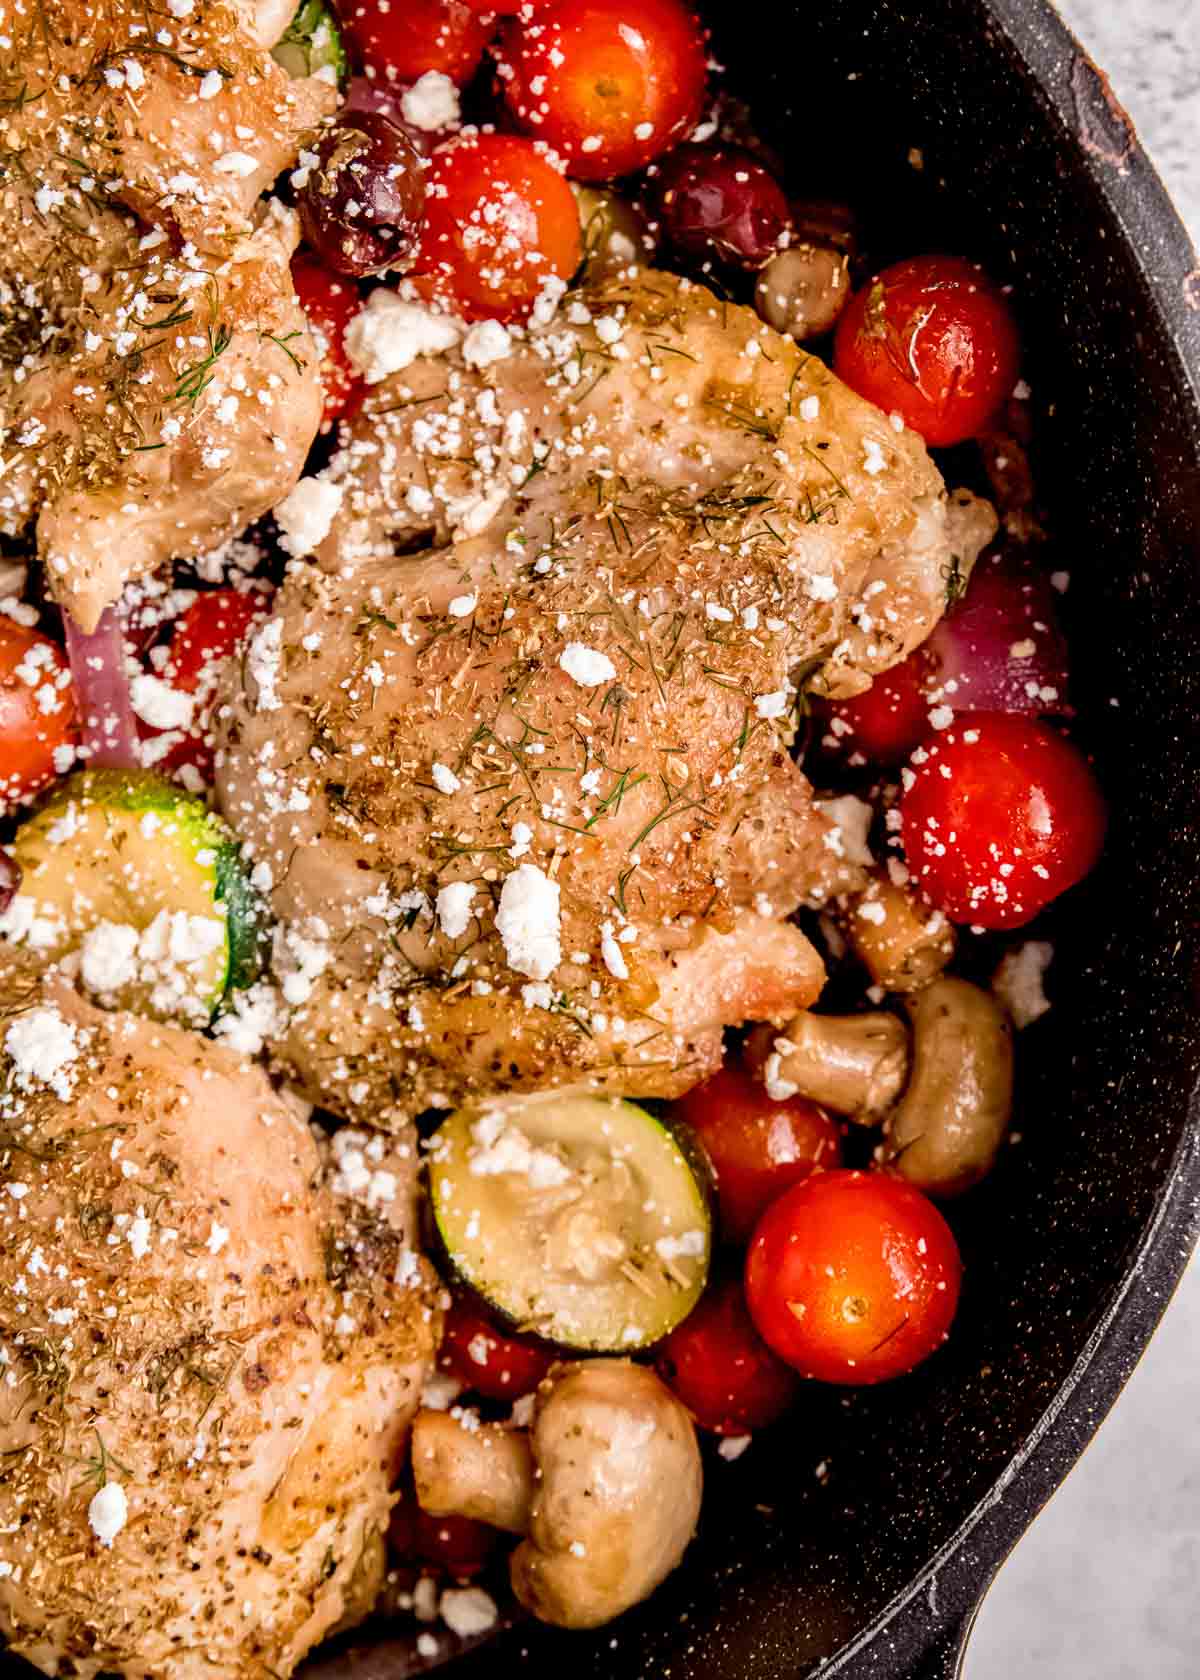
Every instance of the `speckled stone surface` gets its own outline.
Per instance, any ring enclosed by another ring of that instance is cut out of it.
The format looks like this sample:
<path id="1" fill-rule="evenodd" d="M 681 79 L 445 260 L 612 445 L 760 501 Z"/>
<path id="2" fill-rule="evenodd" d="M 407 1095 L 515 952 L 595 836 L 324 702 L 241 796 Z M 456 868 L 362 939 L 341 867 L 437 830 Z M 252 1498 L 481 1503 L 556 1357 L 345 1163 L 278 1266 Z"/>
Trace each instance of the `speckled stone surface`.
<path id="1" fill-rule="evenodd" d="M 1200 1262 L 1193 1261 L 1156 1336 L 1120 1400 L 1080 1462 L 1005 1565 L 984 1605 L 966 1655 L 965 1680 L 1200 1680 Z M 1200 0 L 1063 0 L 1060 8 L 1125 105 L 1195 239 L 1200 243 Z"/>

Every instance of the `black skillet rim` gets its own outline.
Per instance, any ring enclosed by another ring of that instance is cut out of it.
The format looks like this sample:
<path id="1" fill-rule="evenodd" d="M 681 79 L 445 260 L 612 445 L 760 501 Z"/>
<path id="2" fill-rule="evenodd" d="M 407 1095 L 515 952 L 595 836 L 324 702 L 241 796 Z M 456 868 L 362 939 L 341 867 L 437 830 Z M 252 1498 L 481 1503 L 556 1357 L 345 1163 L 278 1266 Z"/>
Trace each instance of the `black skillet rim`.
<path id="1" fill-rule="evenodd" d="M 1003 1474 L 934 1557 L 855 1640 L 830 1660 L 822 1672 L 855 1680 L 955 1680 L 976 1611 L 995 1573 L 1094 1436 L 1131 1374 L 1175 1291 L 1200 1233 L 1200 1093 L 1198 1086 L 1188 1099 L 1188 1123 L 1156 1198 L 1154 1212 L 1126 1269 L 1073 1368 Z M 1191 445 L 1200 461 L 1200 261 L 1172 200 L 1106 80 L 1048 0 L 987 0 L 986 11 L 1044 98 L 1063 144 L 1073 150 L 1103 197 L 1120 237 L 1132 253 L 1157 316 L 1154 327 L 1193 415 Z"/>

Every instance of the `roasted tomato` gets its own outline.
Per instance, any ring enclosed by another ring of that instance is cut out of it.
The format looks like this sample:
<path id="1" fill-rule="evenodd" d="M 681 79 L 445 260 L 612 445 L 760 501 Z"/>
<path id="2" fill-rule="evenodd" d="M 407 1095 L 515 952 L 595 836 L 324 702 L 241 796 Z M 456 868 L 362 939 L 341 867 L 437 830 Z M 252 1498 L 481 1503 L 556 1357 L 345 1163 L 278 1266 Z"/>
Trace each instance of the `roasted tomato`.
<path id="1" fill-rule="evenodd" d="M 775 1355 L 758 1334 L 747 1310 L 740 1278 L 734 1277 L 711 1286 L 688 1318 L 663 1341 L 656 1356 L 656 1370 L 701 1426 L 720 1434 L 740 1435 L 768 1425 L 780 1417 L 794 1400 L 799 1382 L 792 1369 Z"/>
<path id="2" fill-rule="evenodd" d="M 431 1566 L 458 1580 L 468 1580 L 479 1574 L 487 1564 L 500 1539 L 496 1530 L 476 1520 L 461 1516 L 435 1517 L 422 1510 L 411 1493 L 394 1508 L 388 1527 L 388 1545 L 398 1560 Z"/>
<path id="3" fill-rule="evenodd" d="M 339 12 L 366 70 L 396 83 L 414 83 L 427 71 L 438 71 L 463 86 L 477 70 L 493 28 L 493 18 L 457 0 L 348 0 Z"/>
<path id="4" fill-rule="evenodd" d="M 76 736 L 76 708 L 69 667 L 63 649 L 49 637 L 0 615 L 0 811 L 29 798 L 70 766 L 70 750 Z"/>
<path id="5" fill-rule="evenodd" d="M 931 734 L 912 754 L 901 802 L 903 844 L 910 871 L 923 894 L 953 921 L 995 929 L 1021 926 L 1090 871 L 1099 856 L 1105 831 L 1105 805 L 1093 773 L 1078 749 L 1048 725 L 1022 715 L 962 712 L 947 729 Z"/>
<path id="6" fill-rule="evenodd" d="M 578 208 L 566 180 L 534 143 L 513 135 L 475 134 L 459 137 L 435 153 L 428 170 L 424 229 L 413 262 L 413 273 L 424 290 L 469 319 L 513 319 L 525 317 L 548 285 L 561 287 L 577 269 L 582 253 Z"/>
<path id="7" fill-rule="evenodd" d="M 957 257 L 929 256 L 904 260 L 884 270 L 853 298 L 839 321 L 834 346 L 834 370 L 847 385 L 885 411 L 897 413 L 932 446 L 946 446 L 962 442 L 983 430 L 1015 385 L 1019 362 L 1019 340 L 1007 301 L 977 267 Z"/>
<path id="8" fill-rule="evenodd" d="M 519 1336 L 499 1329 L 483 1309 L 464 1295 L 457 1295 L 445 1317 L 440 1365 L 466 1386 L 490 1399 L 512 1401 L 534 1390 L 547 1373 L 555 1356 L 553 1350 L 535 1338 Z"/>
<path id="9" fill-rule="evenodd" d="M 560 0 L 530 21 L 512 25 L 503 37 L 498 71 L 506 103 L 522 127 L 550 144 L 566 161 L 571 176 L 582 181 L 607 179 L 641 169 L 693 130 L 702 111 L 707 70 L 705 37 L 693 12 L 679 0 L 640 0 L 632 10 L 626 0 Z"/>
<path id="10" fill-rule="evenodd" d="M 917 1189 L 885 1173 L 844 1170 L 814 1175 L 773 1203 L 759 1224 L 747 1254 L 745 1284 L 747 1303 L 756 1328 L 773 1350 L 803 1376 L 844 1385 L 872 1384 L 906 1373 L 944 1342 L 957 1306 L 962 1267 L 954 1237 L 941 1214 Z"/>
<path id="11" fill-rule="evenodd" d="M 747 1241 L 766 1206 L 784 1191 L 819 1168 L 833 1168 L 842 1164 L 839 1125 L 818 1105 L 798 1096 L 779 1102 L 769 1097 L 764 1086 L 736 1064 L 729 1064 L 677 1102 L 676 1111 L 701 1141 L 716 1174 L 722 1229 L 735 1242 Z"/>
<path id="12" fill-rule="evenodd" d="M 930 729 L 931 700 L 928 694 L 937 674 L 926 648 L 918 648 L 906 660 L 875 677 L 869 689 L 852 697 L 833 701 L 815 700 L 812 713 L 822 731 L 822 746 L 834 754 L 885 767 L 901 764 Z"/>
<path id="13" fill-rule="evenodd" d="M 335 274 L 307 253 L 301 252 L 292 261 L 292 274 L 299 302 L 318 339 L 318 346 L 321 351 L 321 377 L 324 396 L 323 421 L 334 422 L 358 407 L 365 386 L 350 363 L 344 348 L 344 332 L 363 304 L 354 281 Z"/>

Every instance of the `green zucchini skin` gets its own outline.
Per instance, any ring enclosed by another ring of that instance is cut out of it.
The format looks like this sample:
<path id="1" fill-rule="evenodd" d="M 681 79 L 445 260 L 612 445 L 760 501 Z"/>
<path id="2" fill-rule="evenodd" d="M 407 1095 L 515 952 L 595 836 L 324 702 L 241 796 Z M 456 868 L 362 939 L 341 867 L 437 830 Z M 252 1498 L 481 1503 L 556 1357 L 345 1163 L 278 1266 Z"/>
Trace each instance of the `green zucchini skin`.
<path id="1" fill-rule="evenodd" d="M 713 1242 L 712 1172 L 692 1138 L 645 1109 L 621 1099 L 551 1091 L 499 1099 L 451 1114 L 429 1143 L 428 1179 L 433 1251 L 447 1277 L 478 1296 L 500 1321 L 577 1353 L 637 1353 L 653 1346 L 687 1316 L 704 1290 Z M 501 1149 L 517 1148 L 485 1163 L 493 1149 L 483 1125 L 494 1125 Z M 538 1164 L 503 1166 L 497 1162 L 527 1158 L 531 1147 Z"/>
<path id="2" fill-rule="evenodd" d="M 348 76 L 348 58 L 335 14 L 325 0 L 302 0 L 285 33 L 272 49 L 272 56 L 293 79 L 301 79 L 331 67 L 335 73 L 337 86 L 343 86 Z"/>

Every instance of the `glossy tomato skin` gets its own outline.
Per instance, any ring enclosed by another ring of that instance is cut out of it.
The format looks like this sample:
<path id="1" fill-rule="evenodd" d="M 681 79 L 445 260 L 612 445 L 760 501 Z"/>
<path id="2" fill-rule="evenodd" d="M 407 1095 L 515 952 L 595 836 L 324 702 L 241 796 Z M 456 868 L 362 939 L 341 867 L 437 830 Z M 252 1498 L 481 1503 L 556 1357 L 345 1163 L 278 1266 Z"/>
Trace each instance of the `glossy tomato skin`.
<path id="1" fill-rule="evenodd" d="M 526 317 L 548 280 L 568 281 L 583 255 L 578 211 L 569 184 L 538 147 L 521 136 L 478 134 L 459 137 L 434 153 L 428 170 L 425 223 L 412 267 L 418 286 L 468 319 L 512 320 Z"/>
<path id="2" fill-rule="evenodd" d="M 764 1086 L 738 1064 L 730 1063 L 678 1101 L 674 1110 L 700 1140 L 716 1176 L 722 1233 L 733 1242 L 747 1242 L 762 1212 L 779 1194 L 817 1170 L 841 1165 L 841 1132 L 836 1122 L 823 1108 L 799 1096 L 779 1102 L 769 1097 Z"/>
<path id="3" fill-rule="evenodd" d="M 931 734 L 912 756 L 901 801 L 902 837 L 909 869 L 921 892 L 953 921 L 993 929 L 1020 927 L 1090 871 L 1101 852 L 1106 822 L 1105 804 L 1093 773 L 1079 750 L 1048 725 L 1026 716 L 968 711 L 959 714 L 950 728 Z"/>
<path id="4" fill-rule="evenodd" d="M 388 1528 L 388 1545 L 398 1559 L 432 1566 L 458 1580 L 471 1580 L 484 1569 L 500 1540 L 496 1530 L 476 1520 L 461 1516 L 435 1517 L 422 1510 L 412 1495 L 394 1507 Z"/>
<path id="5" fill-rule="evenodd" d="M 946 1338 L 956 1309 L 961 1281 L 961 1263 L 954 1237 L 940 1212 L 917 1189 L 886 1173 L 844 1170 L 817 1174 L 776 1200 L 761 1219 L 746 1257 L 745 1296 L 754 1325 L 770 1347 L 803 1377 L 840 1385 L 871 1385 L 906 1373 L 936 1350 Z"/>
<path id="6" fill-rule="evenodd" d="M 838 324 L 834 346 L 834 371 L 853 390 L 887 412 L 896 413 L 931 446 L 955 445 L 981 432 L 1014 387 L 1019 367 L 1018 333 L 1006 300 L 977 267 L 957 257 L 930 256 L 908 259 L 885 269 L 851 299 Z"/>
<path id="7" fill-rule="evenodd" d="M 354 281 L 335 274 L 306 252 L 300 252 L 292 260 L 292 276 L 300 305 L 311 326 L 319 336 L 322 353 L 321 376 L 324 397 L 323 422 L 331 423 L 355 411 L 365 390 L 365 385 L 352 366 L 344 348 L 345 330 L 362 308 L 362 300 Z"/>
<path id="8" fill-rule="evenodd" d="M 611 179 L 644 167 L 690 133 L 702 114 L 707 68 L 705 36 L 692 10 L 680 0 L 640 0 L 631 8 L 627 0 L 559 0 L 553 6 L 505 30 L 497 67 L 506 104 L 520 125 L 552 146 L 565 160 L 571 177 L 586 181 Z"/>
<path id="9" fill-rule="evenodd" d="M 553 1350 L 534 1338 L 515 1335 L 499 1329 L 485 1311 L 464 1295 L 456 1295 L 445 1318 L 439 1364 L 464 1385 L 489 1399 L 511 1402 L 533 1391 L 547 1374 L 555 1357 Z"/>
<path id="10" fill-rule="evenodd" d="M 661 1344 L 654 1363 L 658 1374 L 679 1398 L 700 1427 L 725 1435 L 741 1435 L 772 1424 L 789 1409 L 799 1389 L 796 1373 L 773 1353 L 756 1331 L 745 1302 L 741 1279 L 735 1276 L 710 1286 L 692 1313 Z"/>
<path id="11" fill-rule="evenodd" d="M 439 71 L 460 86 L 469 81 L 479 65 L 493 28 L 493 19 L 456 0 L 349 0 L 339 8 L 339 15 L 366 70 L 383 79 L 404 84 L 414 83 L 427 71 Z"/>
<path id="12" fill-rule="evenodd" d="M 822 746 L 841 758 L 859 756 L 870 764 L 891 768 L 902 763 L 930 730 L 929 714 L 933 703 L 928 694 L 937 677 L 926 649 L 920 647 L 899 664 L 875 677 L 869 689 L 859 695 L 835 701 L 814 700 L 813 713 L 822 731 Z"/>
<path id="13" fill-rule="evenodd" d="M 56 777 L 55 753 L 72 746 L 77 736 L 76 708 L 67 659 L 63 649 L 49 637 L 0 615 L 0 812 L 31 797 Z"/>
<path id="14" fill-rule="evenodd" d="M 190 693 L 212 688 L 223 662 L 236 653 L 254 624 L 269 611 L 269 597 L 256 591 L 221 588 L 201 593 L 177 622 L 170 646 L 166 674 L 172 686 Z"/>

